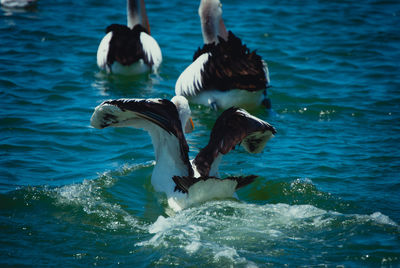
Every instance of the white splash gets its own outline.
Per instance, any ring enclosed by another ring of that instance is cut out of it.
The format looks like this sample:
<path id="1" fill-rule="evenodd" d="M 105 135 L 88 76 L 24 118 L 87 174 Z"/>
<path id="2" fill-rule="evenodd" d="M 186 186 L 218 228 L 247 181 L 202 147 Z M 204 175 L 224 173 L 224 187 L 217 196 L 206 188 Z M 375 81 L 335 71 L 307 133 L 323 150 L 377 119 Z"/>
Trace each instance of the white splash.
<path id="1" fill-rule="evenodd" d="M 346 214 L 324 210 L 311 205 L 266 204 L 264 205 L 248 204 L 230 200 L 223 201 L 212 201 L 181 211 L 170 217 L 159 216 L 155 222 L 148 226 L 148 233 L 153 236 L 147 240 L 137 243 L 136 246 L 153 247 L 164 247 L 169 250 L 182 249 L 190 256 L 194 254 L 208 258 L 211 263 L 219 264 L 238 265 L 250 267 L 257 266 L 247 257 L 249 248 L 255 247 L 254 242 L 260 250 L 269 250 L 265 253 L 269 256 L 280 255 L 285 245 L 298 244 L 300 240 L 309 243 L 332 243 L 323 236 L 315 238 L 315 234 L 323 233 L 325 229 L 334 228 L 343 228 L 360 225 L 370 226 L 371 222 L 381 225 L 399 226 L 392 220 L 378 211 L 370 215 Z M 276 249 L 274 245 L 279 245 Z"/>

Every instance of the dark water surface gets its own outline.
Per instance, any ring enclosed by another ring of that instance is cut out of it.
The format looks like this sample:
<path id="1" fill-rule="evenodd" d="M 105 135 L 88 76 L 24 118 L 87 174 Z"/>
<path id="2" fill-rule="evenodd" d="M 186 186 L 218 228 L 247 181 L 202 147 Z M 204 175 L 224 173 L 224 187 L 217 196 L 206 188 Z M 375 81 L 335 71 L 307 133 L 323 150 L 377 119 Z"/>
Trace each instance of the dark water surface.
<path id="1" fill-rule="evenodd" d="M 154 156 L 150 139 L 145 132 L 134 129 L 106 129 L 101 131 L 90 128 L 89 120 L 95 106 L 107 99 L 125 97 L 173 97 L 175 80 L 191 60 L 193 52 L 203 43 L 197 11 L 199 1 L 146 1 L 153 36 L 158 40 L 164 59 L 159 74 L 133 78 L 109 77 L 98 71 L 95 52 L 107 25 L 126 22 L 125 1 L 52 1 L 40 0 L 36 8 L 29 10 L 0 9 L 0 264 L 22 266 L 64 265 L 73 267 L 102 266 L 230 266 L 241 267 L 290 266 L 400 267 L 400 3 L 396 1 L 373 0 L 359 1 L 223 1 L 225 24 L 251 48 L 256 50 L 269 64 L 272 87 L 269 91 L 273 110 L 257 109 L 252 113 L 276 126 L 278 133 L 261 154 L 249 155 L 240 147 L 225 157 L 221 166 L 222 175 L 256 174 L 260 176 L 254 183 L 239 191 L 240 200 L 218 200 L 199 205 L 168 217 L 165 196 L 154 191 L 150 182 Z M 205 107 L 192 106 L 196 129 L 188 138 L 192 158 L 206 143 L 217 114 Z"/>

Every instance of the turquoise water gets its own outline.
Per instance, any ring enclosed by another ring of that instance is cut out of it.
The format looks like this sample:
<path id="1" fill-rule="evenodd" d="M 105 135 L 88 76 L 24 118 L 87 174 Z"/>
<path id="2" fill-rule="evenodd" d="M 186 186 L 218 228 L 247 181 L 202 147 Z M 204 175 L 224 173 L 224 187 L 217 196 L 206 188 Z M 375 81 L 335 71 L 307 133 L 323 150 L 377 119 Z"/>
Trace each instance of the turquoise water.
<path id="1" fill-rule="evenodd" d="M 125 23 L 125 1 L 52 1 L 40 0 L 36 8 L 28 10 L 0 9 L 0 266 L 52 266 L 59 265 L 75 267 L 102 266 L 231 266 L 240 267 L 293 266 L 400 267 L 400 27 L 400 3 L 396 1 L 373 0 L 361 1 L 223 1 L 225 24 L 251 48 L 256 50 L 269 64 L 272 87 L 269 92 L 273 110 L 256 109 L 252 113 L 274 125 L 279 132 L 260 155 L 249 155 L 240 146 L 224 158 L 221 168 L 222 176 L 258 174 L 256 182 L 237 192 L 240 200 L 217 200 L 205 203 L 173 215 L 169 214 L 165 196 L 154 191 L 149 179 L 154 165 L 151 141 L 145 132 L 134 129 L 91 129 L 88 123 L 94 108 L 105 99 L 127 97 L 173 97 L 175 81 L 191 60 L 193 53 L 202 42 L 197 10 L 199 1 L 147 1 L 147 9 L 153 35 L 161 47 L 164 60 L 158 75 L 127 78 L 105 75 L 97 70 L 96 51 L 106 26 L 112 23 Z M 191 158 L 206 144 L 217 113 L 203 107 L 191 106 L 196 129 L 188 138 Z"/>

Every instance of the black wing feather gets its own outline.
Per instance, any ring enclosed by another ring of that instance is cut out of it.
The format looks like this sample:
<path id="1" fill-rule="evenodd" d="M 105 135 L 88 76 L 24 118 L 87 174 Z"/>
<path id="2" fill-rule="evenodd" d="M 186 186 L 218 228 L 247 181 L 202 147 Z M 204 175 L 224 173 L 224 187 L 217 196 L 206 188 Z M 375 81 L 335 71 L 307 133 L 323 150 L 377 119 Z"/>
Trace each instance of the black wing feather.
<path id="1" fill-rule="evenodd" d="M 142 44 L 140 41 L 140 36 L 141 32 L 147 32 L 145 28 L 139 24 L 132 29 L 124 25 L 112 24 L 106 28 L 106 33 L 111 32 L 113 33 L 112 37 L 109 44 L 109 51 L 107 57 L 107 64 L 112 65 L 116 61 L 125 66 L 133 64 L 141 59 L 147 64 L 152 65 L 153 63 L 148 61 L 147 57 L 145 55 Z"/>
<path id="2" fill-rule="evenodd" d="M 275 128 L 266 122 L 251 116 L 242 109 L 233 107 L 224 111 L 218 118 L 211 132 L 209 142 L 197 155 L 193 162 L 201 176 L 208 176 L 213 162 L 219 154 L 226 154 L 233 149 L 236 145 L 241 143 L 245 138 L 255 133 L 263 133 L 268 132 L 272 134 L 276 133 Z"/>
<path id="3" fill-rule="evenodd" d="M 255 175 L 251 175 L 247 176 L 238 176 L 240 177 L 232 176 L 221 179 L 214 177 L 203 176 L 203 177 L 196 178 L 189 176 L 175 176 L 172 178 L 176 185 L 175 190 L 175 191 L 179 191 L 184 193 L 188 193 L 189 188 L 196 183 L 200 181 L 207 181 L 208 179 L 225 180 L 232 180 L 237 182 L 236 190 L 245 186 L 253 182 L 257 176 Z"/>
<path id="4" fill-rule="evenodd" d="M 246 45 L 242 44 L 241 40 L 230 31 L 226 42 L 223 38 L 219 37 L 219 42 L 216 46 L 214 43 L 205 45 L 194 53 L 193 62 L 201 55 L 205 53 L 210 53 L 211 55 L 207 62 L 205 63 L 202 75 L 203 79 L 203 86 L 202 90 L 215 89 L 222 91 L 226 91 L 232 89 L 241 89 L 251 91 L 258 91 L 267 88 L 268 83 L 264 69 L 264 65 L 262 59 L 255 51 L 251 52 Z"/>

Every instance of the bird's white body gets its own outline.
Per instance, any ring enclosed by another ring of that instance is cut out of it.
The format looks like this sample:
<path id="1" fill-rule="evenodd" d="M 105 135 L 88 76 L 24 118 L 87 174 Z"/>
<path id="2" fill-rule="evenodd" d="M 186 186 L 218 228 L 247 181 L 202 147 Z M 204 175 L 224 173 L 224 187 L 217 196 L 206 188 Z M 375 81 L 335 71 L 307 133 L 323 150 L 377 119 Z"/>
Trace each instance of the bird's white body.
<path id="1" fill-rule="evenodd" d="M 224 110 L 229 108 L 233 106 L 248 109 L 252 109 L 256 104 L 256 106 L 260 105 L 263 99 L 263 91 L 257 91 L 253 92 L 236 89 L 232 89 L 228 91 L 211 90 L 203 91 L 198 94 L 194 96 L 188 96 L 189 100 L 194 103 L 213 107 L 214 104 L 220 109 Z"/>

